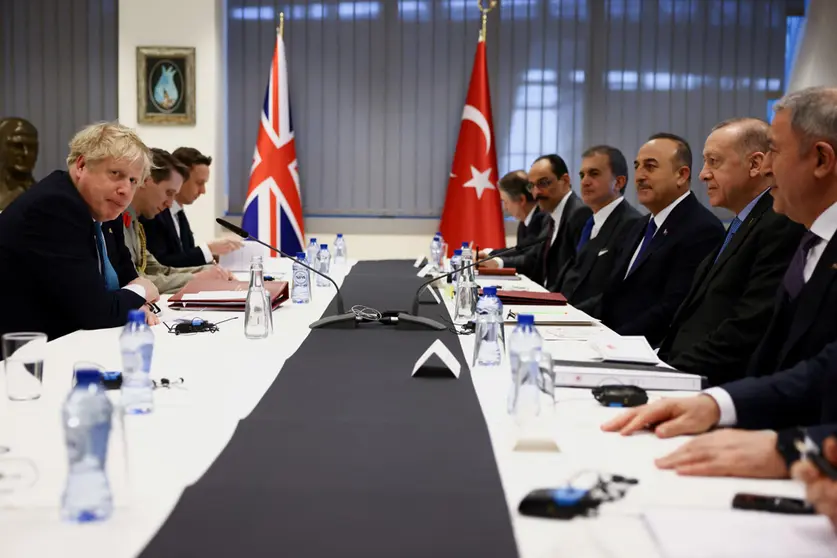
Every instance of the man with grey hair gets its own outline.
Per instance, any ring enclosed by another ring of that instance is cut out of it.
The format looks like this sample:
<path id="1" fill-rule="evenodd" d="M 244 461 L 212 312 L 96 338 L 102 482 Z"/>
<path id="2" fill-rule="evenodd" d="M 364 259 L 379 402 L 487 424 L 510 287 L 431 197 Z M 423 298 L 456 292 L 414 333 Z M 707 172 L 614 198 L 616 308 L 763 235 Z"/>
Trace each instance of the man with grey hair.
<path id="1" fill-rule="evenodd" d="M 702 433 L 714 428 L 736 426 L 740 429 L 721 429 L 695 438 L 655 463 L 661 468 L 676 470 L 679 474 L 779 478 L 787 477 L 790 464 L 801 458 L 795 443 L 800 437 L 799 427 L 807 427 L 807 434 L 816 442 L 837 429 L 837 257 L 837 89 L 810 88 L 786 96 L 775 106 L 776 114 L 770 130 L 770 147 L 762 172 L 773 175 L 776 209 L 807 228 L 784 277 L 777 312 L 782 319 L 773 321 L 763 343 L 779 345 L 772 350 L 784 352 L 787 344 L 793 345 L 793 354 L 802 356 L 796 365 L 765 377 L 749 377 L 706 390 L 703 394 L 687 398 L 667 398 L 633 409 L 604 424 L 602 429 L 628 435 L 651 426 L 659 438 Z"/>
<path id="2" fill-rule="evenodd" d="M 677 369 L 707 377 L 711 386 L 744 377 L 749 362 L 770 322 L 777 290 L 805 228 L 773 212 L 773 198 L 769 192 L 773 179 L 761 173 L 768 146 L 769 124 L 756 118 L 739 118 L 724 121 L 715 126 L 706 140 L 703 152 L 703 167 L 699 176 L 706 183 L 710 205 L 727 209 L 735 214 L 722 243 L 708 255 L 697 270 L 689 293 L 676 314 L 660 347 L 659 356 Z"/>
<path id="3" fill-rule="evenodd" d="M 129 310 L 143 308 L 148 323 L 157 323 L 157 318 L 145 305 L 159 298 L 158 289 L 147 279 L 138 277 L 125 244 L 121 227 L 108 227 L 108 223 L 121 214 L 131 202 L 136 188 L 150 172 L 151 164 L 150 152 L 133 130 L 115 123 L 99 123 L 87 127 L 76 134 L 71 141 L 66 170 L 55 171 L 28 190 L 0 214 L 0 313 L 0 335 L 10 332 L 39 331 L 53 339 L 80 329 L 99 329 L 125 325 Z"/>

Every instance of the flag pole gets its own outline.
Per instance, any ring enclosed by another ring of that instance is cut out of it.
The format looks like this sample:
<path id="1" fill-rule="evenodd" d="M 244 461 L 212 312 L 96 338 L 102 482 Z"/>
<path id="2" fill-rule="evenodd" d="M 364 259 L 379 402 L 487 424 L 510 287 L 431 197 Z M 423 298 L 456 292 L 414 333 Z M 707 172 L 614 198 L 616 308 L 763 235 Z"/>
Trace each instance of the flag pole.
<path id="1" fill-rule="evenodd" d="M 283 12 L 279 12 L 279 24 L 277 28 L 277 32 L 278 36 L 283 37 L 284 35 L 284 14 Z"/>
<path id="2" fill-rule="evenodd" d="M 483 7 L 483 0 L 477 0 L 478 6 L 481 13 L 481 30 L 479 40 L 481 42 L 485 42 L 487 34 L 487 14 L 491 11 L 497 6 L 498 0 L 490 0 L 490 3 L 488 7 Z"/>

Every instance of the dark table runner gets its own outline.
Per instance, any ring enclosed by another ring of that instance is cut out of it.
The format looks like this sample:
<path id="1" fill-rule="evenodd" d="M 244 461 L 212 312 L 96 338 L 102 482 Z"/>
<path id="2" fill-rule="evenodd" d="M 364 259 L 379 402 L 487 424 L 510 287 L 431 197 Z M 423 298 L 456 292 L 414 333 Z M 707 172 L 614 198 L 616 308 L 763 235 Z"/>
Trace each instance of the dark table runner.
<path id="1" fill-rule="evenodd" d="M 435 557 L 517 557 L 515 541 L 487 429 L 457 337 L 452 332 L 400 331 L 390 326 L 367 324 L 355 330 L 315 330 L 310 333 L 249 417 L 242 421 L 224 451 L 196 484 L 186 489 L 170 517 L 142 553 L 146 557 L 349 557 L 370 558 Z M 389 261 L 358 263 L 347 276 L 342 289 L 347 306 L 363 304 L 382 310 L 408 308 L 420 280 L 409 262 Z M 414 362 L 437 337 L 443 341 L 463 365 L 460 379 L 410 377 Z M 448 314 L 442 306 L 422 306 L 422 314 L 437 319 Z M 247 381 L 248 370 L 230 371 L 232 381 Z"/>

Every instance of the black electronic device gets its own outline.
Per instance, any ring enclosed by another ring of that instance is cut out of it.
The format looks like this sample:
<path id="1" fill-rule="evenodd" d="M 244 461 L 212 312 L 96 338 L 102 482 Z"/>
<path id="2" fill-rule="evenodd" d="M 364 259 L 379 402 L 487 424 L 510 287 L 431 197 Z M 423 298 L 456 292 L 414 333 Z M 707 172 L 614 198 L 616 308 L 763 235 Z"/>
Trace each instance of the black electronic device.
<path id="1" fill-rule="evenodd" d="M 464 266 L 460 266 L 449 272 L 439 276 L 434 277 L 428 280 L 419 287 L 414 297 L 410 313 L 401 312 L 398 316 L 397 327 L 403 329 L 415 329 L 416 327 L 424 329 L 443 330 L 447 329 L 447 326 L 435 320 L 419 316 L 419 306 L 420 296 L 424 289 L 437 280 L 444 279 L 458 272 L 478 265 L 495 258 L 524 250 L 544 242 L 547 240 L 547 235 L 544 234 L 539 237 L 525 242 L 513 247 L 503 249 L 496 251 L 490 256 L 473 262 Z"/>
<path id="2" fill-rule="evenodd" d="M 178 335 L 187 335 L 199 333 L 214 333 L 218 331 L 218 325 L 225 322 L 239 318 L 237 316 L 215 323 L 204 320 L 200 318 L 182 319 L 177 320 L 171 327 L 165 322 L 162 323 L 167 327 L 169 332 Z"/>
<path id="3" fill-rule="evenodd" d="M 610 384 L 595 387 L 591 390 L 595 399 L 605 406 L 612 407 L 633 407 L 642 405 L 648 402 L 648 396 L 646 390 L 634 385 Z"/>
<path id="4" fill-rule="evenodd" d="M 800 499 L 784 497 L 754 494 L 750 493 L 738 493 L 733 497 L 732 506 L 734 509 L 798 515 L 808 515 L 816 513 L 813 507 L 807 502 Z"/>
<path id="5" fill-rule="evenodd" d="M 536 489 L 527 494 L 519 505 L 518 510 L 522 515 L 559 519 L 571 519 L 575 517 L 589 515 L 598 508 L 601 502 L 592 496 L 589 490 L 567 487 L 555 489 Z"/>
<path id="6" fill-rule="evenodd" d="M 243 229 L 221 218 L 216 218 L 216 222 L 223 227 L 244 239 L 254 241 L 266 247 L 299 264 L 318 275 L 325 278 L 335 286 L 336 292 L 337 315 L 321 318 L 308 326 L 312 329 L 332 327 L 339 328 L 354 328 L 363 319 L 358 317 L 354 312 L 345 312 L 344 304 L 341 292 L 335 281 L 329 276 L 314 268 L 303 261 L 296 258 L 286 253 L 280 249 L 264 242 L 253 236 Z"/>

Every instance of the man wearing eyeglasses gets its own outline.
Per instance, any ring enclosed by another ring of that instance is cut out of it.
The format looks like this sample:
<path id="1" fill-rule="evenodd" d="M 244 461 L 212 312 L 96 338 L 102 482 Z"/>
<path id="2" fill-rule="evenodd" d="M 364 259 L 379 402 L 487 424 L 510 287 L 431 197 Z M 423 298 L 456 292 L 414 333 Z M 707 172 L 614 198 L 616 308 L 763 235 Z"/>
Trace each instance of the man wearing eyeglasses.
<path id="1" fill-rule="evenodd" d="M 556 154 L 542 156 L 535 160 L 528 173 L 529 182 L 528 188 L 542 212 L 549 216 L 546 221 L 543 245 L 529 252 L 517 268 L 518 272 L 524 274 L 554 293 L 558 288 L 558 274 L 565 263 L 573 257 L 585 223 L 592 214 L 591 210 L 574 194 L 571 187 L 568 168 L 564 160 Z M 500 257 L 487 262 L 487 267 L 503 267 L 504 262 Z"/>

